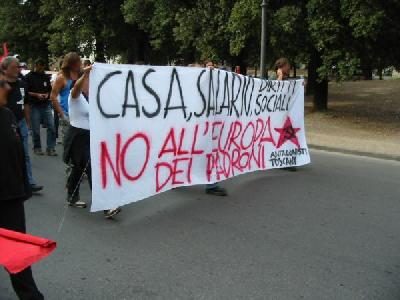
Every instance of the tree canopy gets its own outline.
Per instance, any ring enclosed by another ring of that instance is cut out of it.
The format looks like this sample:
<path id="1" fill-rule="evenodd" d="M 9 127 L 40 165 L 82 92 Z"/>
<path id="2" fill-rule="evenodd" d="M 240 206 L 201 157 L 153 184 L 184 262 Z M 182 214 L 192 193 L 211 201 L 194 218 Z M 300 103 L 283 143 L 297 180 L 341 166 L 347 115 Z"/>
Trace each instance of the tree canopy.
<path id="1" fill-rule="evenodd" d="M 72 50 L 88 55 L 94 53 L 98 62 L 117 57 L 121 62 L 143 62 L 157 64 L 165 64 L 173 62 L 184 64 L 203 61 L 208 59 L 240 66 L 245 70 L 247 66 L 258 66 L 260 52 L 261 0 L 84 0 L 3 0 L 0 9 L 0 41 L 8 42 L 12 51 L 21 54 L 25 60 L 58 56 Z M 327 79 L 346 80 L 361 70 L 366 78 L 370 78 L 373 70 L 381 71 L 388 66 L 400 67 L 400 57 L 397 43 L 400 39 L 400 0 L 326 0 L 269 0 L 267 8 L 268 58 L 270 66 L 279 56 L 286 56 L 295 64 L 307 64 L 311 81 L 310 90 L 316 90 L 319 105 L 318 109 L 326 109 Z"/>

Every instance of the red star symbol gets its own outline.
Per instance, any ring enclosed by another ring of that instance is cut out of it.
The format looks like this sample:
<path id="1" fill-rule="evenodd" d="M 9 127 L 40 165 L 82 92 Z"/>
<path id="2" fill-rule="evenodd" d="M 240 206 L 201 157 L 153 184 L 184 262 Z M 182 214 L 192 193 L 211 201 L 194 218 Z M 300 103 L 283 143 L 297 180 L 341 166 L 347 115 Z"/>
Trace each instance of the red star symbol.
<path id="1" fill-rule="evenodd" d="M 284 128 L 275 128 L 276 132 L 280 133 L 279 142 L 278 140 L 277 149 L 279 149 L 286 141 L 290 141 L 294 144 L 299 148 L 300 148 L 300 146 L 296 133 L 300 131 L 302 129 L 300 128 L 293 128 L 292 122 L 289 116 L 287 118 L 283 127 Z"/>

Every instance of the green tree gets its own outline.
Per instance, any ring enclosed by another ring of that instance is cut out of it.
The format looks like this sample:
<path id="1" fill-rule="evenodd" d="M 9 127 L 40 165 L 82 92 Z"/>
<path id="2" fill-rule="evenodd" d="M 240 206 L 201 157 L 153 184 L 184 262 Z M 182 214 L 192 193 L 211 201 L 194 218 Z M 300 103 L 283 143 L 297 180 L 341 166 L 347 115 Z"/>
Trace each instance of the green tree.
<path id="1" fill-rule="evenodd" d="M 248 0 L 239 0 L 235 2 L 230 14 L 228 26 L 230 50 L 230 54 L 233 56 L 240 57 L 249 65 L 258 65 L 260 57 L 261 13 L 260 1 Z M 268 53 L 270 53 L 271 48 L 270 47 Z M 270 55 L 271 61 L 273 59 Z"/>
<path id="2" fill-rule="evenodd" d="M 307 4 L 309 29 L 312 44 L 311 59 L 312 65 L 317 68 L 319 80 L 315 84 L 314 108 L 318 110 L 327 110 L 328 98 L 328 78 L 333 75 L 337 80 L 345 80 L 351 78 L 361 68 L 366 78 L 371 80 L 373 68 L 382 69 L 393 64 L 398 65 L 399 58 L 393 55 L 399 36 L 399 16 L 393 11 L 398 11 L 400 5 L 398 0 L 387 1 L 369 0 L 363 1 L 359 0 L 335 1 L 309 0 Z"/>
<path id="3" fill-rule="evenodd" d="M 87 55 L 95 53 L 97 62 L 117 56 L 130 63 L 141 61 L 162 64 L 178 60 L 186 63 L 207 59 L 229 62 L 233 65 L 241 65 L 245 71 L 247 65 L 256 65 L 259 61 L 261 13 L 261 0 L 119 0 L 112 1 L 99 0 L 4 0 L 0 10 L 0 40 L 9 42 L 12 50 L 27 58 L 48 57 L 50 53 L 57 56 L 69 51 L 79 51 Z M 345 1 L 327 0 L 268 0 L 268 50 L 270 63 L 280 56 L 286 56 L 295 64 L 308 63 L 309 80 L 308 91 L 314 93 L 314 106 L 316 110 L 325 110 L 328 106 L 328 80 L 347 80 L 361 69 L 367 78 L 371 78 L 372 70 L 377 69 L 380 73 L 388 66 L 400 67 L 400 57 L 397 44 L 400 37 L 400 0 L 349 0 Z"/>
<path id="4" fill-rule="evenodd" d="M 41 4 L 41 0 L 28 0 L 24 1 L 14 0 L 3 0 L 0 6 L 0 41 L 8 43 L 10 51 L 20 54 L 23 60 L 33 60 L 39 57 L 46 60 L 48 59 L 49 54 L 46 35 L 48 26 L 50 19 L 39 14 L 39 9 Z"/>
<path id="5" fill-rule="evenodd" d="M 177 10 L 186 5 L 190 5 L 190 1 L 154 0 L 125 0 L 122 9 L 124 17 L 126 22 L 137 28 L 147 35 L 151 49 L 149 49 L 149 58 L 152 62 L 161 63 L 167 63 L 174 60 L 179 57 L 178 53 L 179 49 L 175 40 L 173 32 L 177 24 L 175 17 Z"/>
<path id="6" fill-rule="evenodd" d="M 187 46 L 192 47 L 196 52 L 196 56 L 201 59 L 211 59 L 216 61 L 220 61 L 230 58 L 229 45 L 230 47 L 228 25 L 230 14 L 234 1 L 221 0 L 217 1 L 203 1 L 197 1 L 195 6 L 188 8 L 181 8 L 177 13 L 176 18 L 178 25 L 174 30 L 175 40 L 179 42 L 183 47 L 182 51 Z"/>
<path id="7" fill-rule="evenodd" d="M 374 0 L 360 1 L 362 0 L 342 1 L 342 11 L 344 16 L 347 20 L 353 36 L 357 53 L 360 58 L 361 66 L 365 79 L 372 79 L 372 70 L 377 69 L 379 74 L 382 75 L 382 69 L 389 66 L 394 66 L 399 67 L 400 56 L 396 50 L 400 36 L 400 18 L 398 12 L 400 8 L 400 1 L 396 0 L 380 1 Z"/>
<path id="8" fill-rule="evenodd" d="M 95 52 L 96 61 L 102 61 L 113 56 L 120 55 L 130 61 L 136 60 L 139 55 L 137 51 L 138 39 L 145 39 L 137 28 L 126 23 L 122 14 L 121 7 L 124 1 L 120 0 L 111 1 L 101 0 L 84 0 L 80 1 L 70 0 L 42 0 L 41 14 L 52 18 L 49 28 L 49 48 L 54 55 L 61 55 L 69 51 L 79 51 L 87 56 Z"/>
<path id="9" fill-rule="evenodd" d="M 298 4 L 290 4 L 280 7 L 272 14 L 271 19 L 272 28 L 270 40 L 272 51 L 275 57 L 279 57 L 286 56 L 291 62 L 296 72 L 296 65 L 309 61 L 310 40 L 308 32 L 307 23 L 304 21 L 306 17 L 305 7 L 300 3 Z"/>
<path id="10" fill-rule="evenodd" d="M 183 59 L 185 63 L 203 59 L 211 59 L 220 61 L 229 58 L 229 37 L 227 29 L 231 9 L 233 5 L 234 1 L 225 0 L 213 1 L 209 0 L 195 1 L 149 0 L 125 0 L 123 8 L 124 14 L 126 21 L 132 24 L 136 24 L 149 35 L 153 49 L 160 53 L 164 53 L 164 59 L 170 61 L 178 59 Z"/>

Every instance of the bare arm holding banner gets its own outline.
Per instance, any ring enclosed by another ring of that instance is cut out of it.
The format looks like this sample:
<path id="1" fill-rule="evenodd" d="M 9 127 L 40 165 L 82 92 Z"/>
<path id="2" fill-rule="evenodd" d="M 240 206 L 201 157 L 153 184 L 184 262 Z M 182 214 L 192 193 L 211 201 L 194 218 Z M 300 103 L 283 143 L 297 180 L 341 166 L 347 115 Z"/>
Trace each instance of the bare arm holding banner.
<path id="1" fill-rule="evenodd" d="M 90 72 L 92 68 L 91 66 L 85 68 L 83 74 L 76 82 L 72 90 L 71 91 L 71 98 L 73 99 L 77 99 L 82 92 L 84 87 L 85 82 L 89 77 Z"/>

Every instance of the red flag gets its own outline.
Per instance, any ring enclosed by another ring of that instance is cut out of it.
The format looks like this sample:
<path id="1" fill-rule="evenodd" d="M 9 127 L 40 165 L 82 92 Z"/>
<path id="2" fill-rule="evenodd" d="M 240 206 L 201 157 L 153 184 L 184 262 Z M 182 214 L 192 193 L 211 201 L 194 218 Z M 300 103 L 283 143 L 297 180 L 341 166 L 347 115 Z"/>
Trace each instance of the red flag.
<path id="1" fill-rule="evenodd" d="M 9 55 L 8 46 L 7 48 L 7 43 L 3 43 L 3 54 L 4 55 L 0 56 L 0 63 L 3 59 L 3 58 L 7 57 Z"/>
<path id="2" fill-rule="evenodd" d="M 10 274 L 14 274 L 18 273 L 47 256 L 56 249 L 56 242 L 43 238 L 33 236 L 0 228 L 0 265 L 4 266 Z"/>

